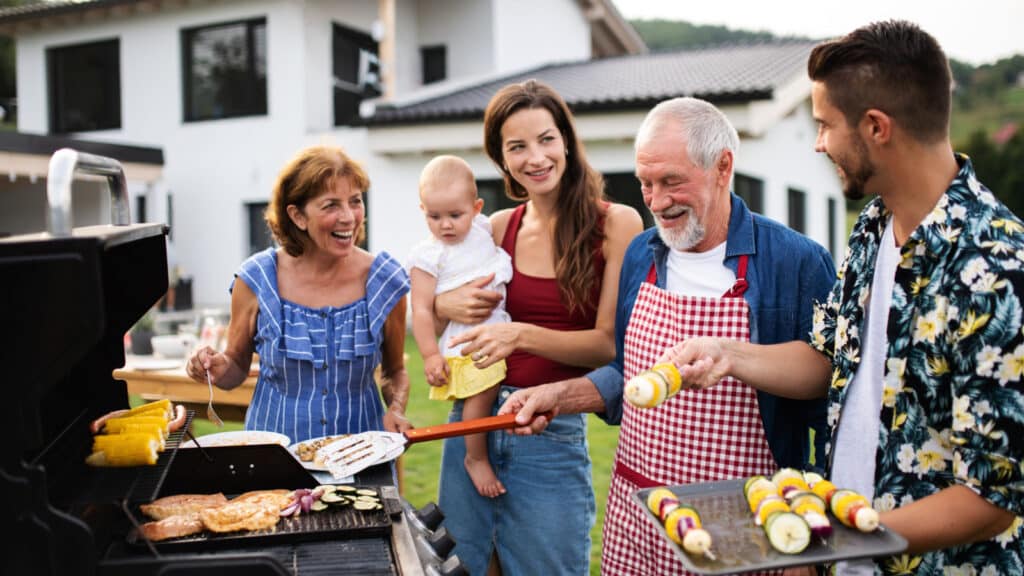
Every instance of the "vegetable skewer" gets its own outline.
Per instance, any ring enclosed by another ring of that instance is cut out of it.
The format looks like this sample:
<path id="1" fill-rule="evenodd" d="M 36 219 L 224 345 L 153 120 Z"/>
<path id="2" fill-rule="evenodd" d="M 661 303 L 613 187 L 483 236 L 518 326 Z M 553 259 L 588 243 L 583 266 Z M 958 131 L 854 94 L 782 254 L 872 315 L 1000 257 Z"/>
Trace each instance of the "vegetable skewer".
<path id="1" fill-rule="evenodd" d="M 680 503 L 677 497 L 668 488 L 658 488 L 649 493 L 646 504 L 649 510 L 662 520 L 665 529 L 670 538 L 690 555 L 703 555 L 711 560 L 716 560 L 715 556 L 711 551 L 712 539 L 710 534 L 703 528 L 699 513 L 691 506 Z"/>

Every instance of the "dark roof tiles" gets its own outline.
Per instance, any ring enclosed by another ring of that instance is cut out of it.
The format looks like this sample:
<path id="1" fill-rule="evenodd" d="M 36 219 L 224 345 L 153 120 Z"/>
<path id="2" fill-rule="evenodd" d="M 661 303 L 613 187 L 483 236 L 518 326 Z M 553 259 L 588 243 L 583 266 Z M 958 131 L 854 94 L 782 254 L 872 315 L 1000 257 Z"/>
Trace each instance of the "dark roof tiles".
<path id="1" fill-rule="evenodd" d="M 715 102 L 770 98 L 775 89 L 805 73 L 807 58 L 815 43 L 811 41 L 778 41 L 769 43 L 730 45 L 548 65 L 462 88 L 423 101 L 397 105 L 379 104 L 373 115 L 365 120 L 371 125 L 427 122 L 481 117 L 489 99 L 501 86 L 534 78 L 554 87 L 575 111 L 641 108 L 675 96 L 698 96 Z"/>

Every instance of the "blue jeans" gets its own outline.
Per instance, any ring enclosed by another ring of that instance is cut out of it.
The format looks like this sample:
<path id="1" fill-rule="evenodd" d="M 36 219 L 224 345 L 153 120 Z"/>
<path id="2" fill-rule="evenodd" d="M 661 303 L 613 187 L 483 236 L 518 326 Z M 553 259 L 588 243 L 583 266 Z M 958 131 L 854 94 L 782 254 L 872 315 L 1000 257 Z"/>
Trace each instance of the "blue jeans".
<path id="1" fill-rule="evenodd" d="M 595 505 L 586 435 L 585 415 L 571 414 L 558 416 L 542 434 L 534 436 L 516 436 L 504 431 L 493 432 L 488 435 L 488 451 L 491 464 L 507 493 L 491 500 L 478 494 L 464 468 L 465 444 L 462 438 L 447 439 L 443 449 L 439 495 L 439 504 L 445 516 L 444 525 L 456 541 L 455 552 L 473 576 L 485 574 L 492 552 L 496 550 L 504 576 L 524 576 L 566 574 L 589 574 L 590 530 L 595 520 Z M 462 420 L 462 401 L 456 401 L 450 414 L 449 422 Z M 514 389 L 503 385 L 493 413 Z"/>

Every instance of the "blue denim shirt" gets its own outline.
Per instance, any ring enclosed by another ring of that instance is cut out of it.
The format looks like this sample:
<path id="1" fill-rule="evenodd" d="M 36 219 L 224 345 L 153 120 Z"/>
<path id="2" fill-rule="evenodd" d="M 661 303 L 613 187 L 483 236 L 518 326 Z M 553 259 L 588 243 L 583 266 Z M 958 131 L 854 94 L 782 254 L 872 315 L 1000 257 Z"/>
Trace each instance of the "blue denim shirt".
<path id="1" fill-rule="evenodd" d="M 824 301 L 836 280 L 832 259 L 825 249 L 810 239 L 777 222 L 750 212 L 742 200 L 733 193 L 726 251 L 725 264 L 736 273 L 740 255 L 748 255 L 747 279 L 749 286 L 744 296 L 751 311 L 751 342 L 771 344 L 797 340 L 806 341 L 812 327 L 813 303 Z M 651 228 L 637 236 L 627 249 L 621 271 L 616 314 L 616 359 L 611 363 L 586 375 L 595 384 L 605 403 L 605 412 L 598 415 L 611 424 L 619 424 L 622 414 L 623 390 L 623 348 L 625 332 L 640 285 L 645 281 L 653 260 L 657 273 L 657 287 L 664 289 L 669 248 L 661 241 L 656 228 Z M 825 400 L 795 400 L 782 398 L 758 391 L 758 398 L 761 415 L 769 446 L 778 465 L 785 467 L 809 468 L 808 428 L 815 428 L 816 460 L 822 463 L 827 432 L 825 425 Z"/>

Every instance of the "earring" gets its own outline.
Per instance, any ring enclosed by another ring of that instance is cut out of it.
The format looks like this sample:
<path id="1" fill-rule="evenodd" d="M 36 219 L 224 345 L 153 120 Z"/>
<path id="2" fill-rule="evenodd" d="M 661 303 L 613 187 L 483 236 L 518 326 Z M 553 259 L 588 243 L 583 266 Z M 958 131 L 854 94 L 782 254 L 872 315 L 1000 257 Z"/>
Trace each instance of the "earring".
<path id="1" fill-rule="evenodd" d="M 506 164 L 502 166 L 503 170 L 507 173 L 509 172 L 509 168 L 508 168 L 507 164 Z"/>
<path id="2" fill-rule="evenodd" d="M 565 151 L 565 155 L 567 158 L 570 154 L 570 152 L 568 148 L 566 148 Z"/>

